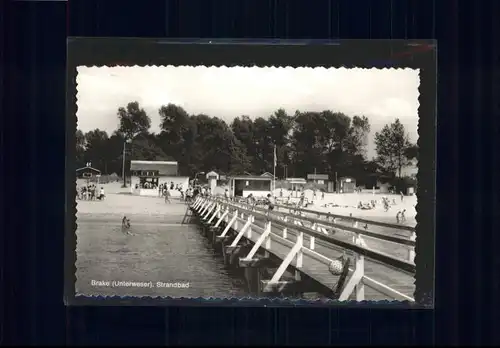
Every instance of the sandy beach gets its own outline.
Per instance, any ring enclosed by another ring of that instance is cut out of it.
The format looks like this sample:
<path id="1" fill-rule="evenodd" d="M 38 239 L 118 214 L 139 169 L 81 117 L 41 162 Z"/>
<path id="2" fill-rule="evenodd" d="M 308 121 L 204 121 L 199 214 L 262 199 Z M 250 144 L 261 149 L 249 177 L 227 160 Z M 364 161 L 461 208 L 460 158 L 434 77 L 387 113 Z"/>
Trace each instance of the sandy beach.
<path id="1" fill-rule="evenodd" d="M 315 198 L 312 190 L 306 190 L 305 195 L 308 201 L 313 203 L 308 205 L 307 209 L 327 213 L 342 215 L 348 217 L 352 214 L 352 217 L 362 218 L 377 221 L 391 223 L 396 223 L 396 212 L 406 209 L 405 215 L 406 219 L 405 225 L 410 226 L 416 226 L 416 209 L 417 199 L 416 195 L 404 197 L 402 202 L 400 195 L 392 194 L 384 194 L 368 192 L 336 194 L 337 193 L 325 193 L 324 199 L 322 199 L 321 192 L 317 192 L 317 197 Z M 358 202 L 369 203 L 373 200 L 377 201 L 376 207 L 370 210 L 357 209 Z M 382 204 L 382 197 L 387 197 L 391 203 L 390 209 L 386 212 Z M 280 201 L 281 197 L 281 189 L 275 189 L 274 194 Z M 287 190 L 283 190 L 283 200 L 287 199 L 291 192 Z M 297 202 L 298 198 L 294 197 L 294 193 L 292 193 L 291 202 Z"/>

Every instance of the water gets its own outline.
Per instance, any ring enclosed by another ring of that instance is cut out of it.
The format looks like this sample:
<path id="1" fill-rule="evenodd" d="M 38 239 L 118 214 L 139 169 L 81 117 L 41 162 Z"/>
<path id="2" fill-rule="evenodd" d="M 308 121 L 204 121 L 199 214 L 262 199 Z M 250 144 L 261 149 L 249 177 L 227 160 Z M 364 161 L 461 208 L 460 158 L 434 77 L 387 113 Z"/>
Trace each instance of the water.
<path id="1" fill-rule="evenodd" d="M 229 275 L 226 270 L 221 257 L 217 255 L 206 238 L 201 234 L 196 225 L 180 225 L 186 207 L 176 203 L 168 207 L 160 201 L 162 206 L 169 210 L 169 215 L 153 215 L 128 213 L 127 217 L 131 220 L 132 237 L 121 233 L 121 219 L 119 214 L 107 213 L 97 213 L 94 206 L 90 209 L 84 206 L 78 214 L 77 245 L 77 274 L 76 291 L 77 295 L 128 296 L 212 297 L 223 298 L 244 296 L 246 287 L 243 279 Z M 101 204 L 96 202 L 85 202 L 81 205 L 94 204 Z M 84 212 L 92 209 L 92 213 Z"/>

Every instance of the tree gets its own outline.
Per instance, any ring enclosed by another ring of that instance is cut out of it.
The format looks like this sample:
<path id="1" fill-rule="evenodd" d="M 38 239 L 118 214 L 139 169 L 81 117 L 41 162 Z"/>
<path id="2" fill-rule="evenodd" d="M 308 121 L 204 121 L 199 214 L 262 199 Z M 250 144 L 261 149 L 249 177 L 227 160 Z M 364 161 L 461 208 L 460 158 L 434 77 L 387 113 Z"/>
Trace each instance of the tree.
<path id="1" fill-rule="evenodd" d="M 249 116 L 243 115 L 244 116 L 234 118 L 230 126 L 231 129 L 236 139 L 238 139 L 245 148 L 249 156 L 253 156 L 255 154 L 254 143 L 254 125 L 252 121 Z"/>
<path id="2" fill-rule="evenodd" d="M 246 171 L 251 170 L 252 166 L 251 159 L 248 157 L 245 146 L 233 135 L 228 135 L 230 139 L 229 140 L 228 152 L 230 155 L 230 163 L 229 174 L 237 175 L 245 172 Z"/>
<path id="3" fill-rule="evenodd" d="M 295 115 L 295 124 L 293 133 L 291 146 L 293 150 L 292 159 L 292 170 L 293 176 L 305 177 L 309 173 L 315 168 L 321 173 L 325 170 L 326 163 L 324 153 L 330 139 L 331 130 L 325 127 L 325 121 L 328 119 L 318 112 L 299 112 L 297 111 Z"/>
<path id="4" fill-rule="evenodd" d="M 278 109 L 268 119 L 269 128 L 268 132 L 272 141 L 272 145 L 276 145 L 277 161 L 277 166 L 289 165 L 292 156 L 291 137 L 293 132 L 294 122 L 294 118 L 286 113 L 285 109 Z"/>
<path id="5" fill-rule="evenodd" d="M 189 114 L 181 107 L 171 103 L 160 107 L 159 112 L 161 121 L 160 126 L 161 131 L 157 138 L 159 145 L 166 155 L 173 157 L 179 164 L 179 172 L 186 174 L 190 174 L 196 171 L 196 165 L 193 150 L 195 137 L 197 133 L 196 124 Z"/>
<path id="6" fill-rule="evenodd" d="M 411 145 L 409 141 L 409 137 L 405 130 L 404 125 L 397 119 L 389 125 L 385 125 L 383 129 L 375 134 L 375 142 L 377 154 L 377 161 L 388 171 L 392 173 L 397 172 L 399 177 L 401 177 L 401 171 L 403 167 L 409 164 L 409 160 L 406 156 L 407 150 Z"/>
<path id="7" fill-rule="evenodd" d="M 353 141 L 353 134 L 358 134 L 353 131 L 358 125 L 352 126 L 350 117 L 342 113 L 327 110 L 320 112 L 303 112 L 297 111 L 295 115 L 295 125 L 292 136 L 292 140 L 294 171 L 298 176 L 304 176 L 315 168 L 317 172 L 329 174 L 332 176 L 335 172 L 340 175 L 351 175 L 357 177 L 356 173 L 361 172 L 364 159 L 357 143 Z M 368 128 L 366 118 L 365 125 L 361 125 L 364 129 Z"/>
<path id="8" fill-rule="evenodd" d="M 260 116 L 253 121 L 253 138 L 252 151 L 251 155 L 253 159 L 252 164 L 252 172 L 256 174 L 261 174 L 266 171 L 271 172 L 273 171 L 274 152 L 274 143 L 269 131 L 270 127 L 268 120 Z"/>
<path id="9" fill-rule="evenodd" d="M 152 134 L 143 134 L 145 133 L 139 135 L 135 138 L 133 143 L 131 144 L 130 157 L 138 160 L 161 161 L 166 161 L 173 160 L 174 158 L 165 154 L 161 147 L 158 144 L 157 138 Z"/>
<path id="10" fill-rule="evenodd" d="M 196 136 L 194 140 L 193 154 L 199 165 L 199 170 L 207 172 L 213 170 L 225 172 L 229 172 L 231 168 L 232 156 L 231 141 L 234 137 L 227 124 L 222 120 L 216 117 L 212 117 L 202 114 L 193 117 L 196 127 Z"/>
<path id="11" fill-rule="evenodd" d="M 174 144 L 178 144 L 182 142 L 185 131 L 190 127 L 191 120 L 189 114 L 181 107 L 174 104 L 169 103 L 168 105 L 160 107 L 159 112 L 160 117 L 161 121 L 160 124 L 160 128 L 164 136 L 167 136 L 169 141 Z"/>
<path id="12" fill-rule="evenodd" d="M 129 140 L 133 139 L 138 135 L 142 133 L 147 133 L 151 125 L 151 119 L 144 110 L 145 109 L 140 108 L 138 101 L 134 101 L 127 104 L 126 108 L 122 107 L 118 109 L 119 126 L 119 130 L 125 137 L 125 139 Z"/>
<path id="13" fill-rule="evenodd" d="M 366 156 L 366 148 L 368 141 L 368 135 L 370 132 L 370 124 L 368 118 L 365 116 L 354 116 L 351 122 L 351 126 L 348 132 L 347 141 L 347 145 L 351 153 Z"/>
<path id="14" fill-rule="evenodd" d="M 418 147 L 404 140 L 402 156 L 393 147 L 408 137 L 398 121 L 377 134 L 379 158 L 377 164 L 385 164 L 381 171 L 375 163 L 367 162 L 364 156 L 370 125 L 367 116 L 350 117 L 342 113 L 328 110 L 318 112 L 298 111 L 289 116 L 284 109 L 278 109 L 266 118 L 261 117 L 253 119 L 249 116 L 236 117 L 230 125 L 213 115 L 191 115 L 180 106 L 173 104 L 162 105 L 158 111 L 161 120 L 159 134 L 149 133 L 151 119 L 136 101 L 118 109 L 119 127 L 110 137 L 104 132 L 97 129 L 85 134 L 77 130 L 77 160 L 84 165 L 86 161 L 92 161 L 92 165 L 106 173 L 118 173 L 122 171 L 125 140 L 134 139 L 131 145 L 126 147 L 125 157 L 146 160 L 177 160 L 180 174 L 193 176 L 197 172 L 214 170 L 226 174 L 241 174 L 245 171 L 260 174 L 265 171 L 272 172 L 274 163 L 274 146 L 276 146 L 278 167 L 286 165 L 290 176 L 303 176 L 315 170 L 319 173 L 342 176 L 353 176 L 361 182 L 372 181 L 374 171 L 383 175 L 389 166 L 393 173 L 406 163 L 408 159 L 418 158 Z"/>
<path id="15" fill-rule="evenodd" d="M 85 137 L 84 133 L 80 130 L 78 129 L 76 132 L 76 161 L 77 167 L 83 167 L 85 164 L 85 158 L 86 144 Z"/>
<path id="16" fill-rule="evenodd" d="M 125 141 L 125 136 L 120 132 L 117 129 L 109 138 L 107 142 L 107 152 L 106 150 L 107 157 L 104 170 L 108 173 L 122 173 L 123 157 L 123 145 Z"/>
<path id="17" fill-rule="evenodd" d="M 108 135 L 106 132 L 99 129 L 95 129 L 84 134 L 86 147 L 85 156 L 85 162 L 91 162 L 93 167 L 95 167 L 100 170 L 103 171 L 106 165 L 105 164 L 108 152 L 108 148 L 107 144 L 108 140 Z"/>
<path id="18" fill-rule="evenodd" d="M 418 161 L 419 159 L 419 148 L 417 144 L 412 144 L 406 148 L 405 155 L 409 160 L 413 160 L 414 159 Z"/>

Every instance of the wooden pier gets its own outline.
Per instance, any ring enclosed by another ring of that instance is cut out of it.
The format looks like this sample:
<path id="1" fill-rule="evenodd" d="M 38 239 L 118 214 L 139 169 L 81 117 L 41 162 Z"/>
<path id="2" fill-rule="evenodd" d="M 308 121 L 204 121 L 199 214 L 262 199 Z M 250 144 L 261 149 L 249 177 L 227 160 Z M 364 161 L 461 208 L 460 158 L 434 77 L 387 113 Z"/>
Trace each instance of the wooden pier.
<path id="1" fill-rule="evenodd" d="M 411 227 L 322 213 L 279 205 L 271 213 L 264 209 L 242 202 L 230 201 L 217 197 L 199 197 L 190 206 L 191 211 L 202 226 L 202 230 L 222 254 L 226 264 L 244 271 L 250 293 L 258 296 L 282 294 L 289 297 L 300 298 L 303 293 L 314 292 L 331 299 L 364 301 L 393 300 L 413 302 L 415 266 L 415 229 Z M 404 231 L 408 236 L 395 233 L 387 233 L 389 229 Z M 368 238 L 371 243 L 369 248 L 365 242 Z M 359 228 L 358 224 L 363 224 L 367 228 Z"/>

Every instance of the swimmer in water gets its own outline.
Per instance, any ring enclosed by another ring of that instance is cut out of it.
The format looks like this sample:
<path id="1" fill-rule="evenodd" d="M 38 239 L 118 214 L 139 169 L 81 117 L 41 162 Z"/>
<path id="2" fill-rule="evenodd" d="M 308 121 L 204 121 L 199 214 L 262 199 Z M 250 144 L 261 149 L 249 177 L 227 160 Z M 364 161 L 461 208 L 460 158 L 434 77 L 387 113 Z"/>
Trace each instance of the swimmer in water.
<path id="1" fill-rule="evenodd" d="M 130 231 L 130 221 L 125 215 L 122 220 L 122 224 L 121 229 L 123 233 L 128 235 L 132 235 L 132 233 Z"/>

